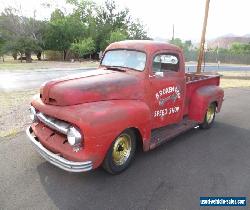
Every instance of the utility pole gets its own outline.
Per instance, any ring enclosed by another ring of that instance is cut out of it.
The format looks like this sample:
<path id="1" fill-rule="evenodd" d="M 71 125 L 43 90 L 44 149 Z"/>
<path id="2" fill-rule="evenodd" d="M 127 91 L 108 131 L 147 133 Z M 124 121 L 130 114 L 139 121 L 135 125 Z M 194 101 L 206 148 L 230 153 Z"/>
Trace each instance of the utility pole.
<path id="1" fill-rule="evenodd" d="M 175 38 L 175 27 L 173 23 L 172 34 L 172 40 L 176 39 Z"/>
<path id="2" fill-rule="evenodd" d="M 198 60 L 197 69 L 196 73 L 199 74 L 201 73 L 201 67 L 204 55 L 204 51 L 205 39 L 207 23 L 209 8 L 210 0 L 206 0 L 205 13 L 203 24 L 202 34 L 201 37 L 199 53 Z"/>

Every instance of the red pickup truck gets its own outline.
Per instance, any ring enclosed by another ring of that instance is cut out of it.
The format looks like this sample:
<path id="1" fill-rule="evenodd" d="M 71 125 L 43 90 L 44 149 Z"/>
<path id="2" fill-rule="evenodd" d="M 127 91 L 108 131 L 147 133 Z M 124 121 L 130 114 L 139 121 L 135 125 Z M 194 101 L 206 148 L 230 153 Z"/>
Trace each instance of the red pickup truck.
<path id="1" fill-rule="evenodd" d="M 30 111 L 33 122 L 26 132 L 38 152 L 51 163 L 65 170 L 72 172 L 82 172 L 97 168 L 102 165 L 104 169 L 113 174 L 119 173 L 126 169 L 134 158 L 136 150 L 141 147 L 144 151 L 148 151 L 183 132 L 194 127 L 209 128 L 214 121 L 216 112 L 220 111 L 224 95 L 223 90 L 219 87 L 220 79 L 218 75 L 189 74 L 185 73 L 185 66 L 182 50 L 173 45 L 151 41 L 123 41 L 114 43 L 107 47 L 98 69 L 71 76 L 50 81 L 43 85 L 40 90 L 40 94 L 31 103 Z"/>

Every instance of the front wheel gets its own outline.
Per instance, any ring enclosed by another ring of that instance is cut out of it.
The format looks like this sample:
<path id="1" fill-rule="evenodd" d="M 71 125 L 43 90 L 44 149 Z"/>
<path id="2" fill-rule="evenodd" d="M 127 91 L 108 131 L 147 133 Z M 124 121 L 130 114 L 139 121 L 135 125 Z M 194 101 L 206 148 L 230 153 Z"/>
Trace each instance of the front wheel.
<path id="1" fill-rule="evenodd" d="M 211 127 L 214 122 L 216 110 L 216 105 L 215 103 L 211 103 L 208 108 L 206 114 L 204 118 L 204 121 L 200 124 L 200 128 L 207 129 Z"/>
<path id="2" fill-rule="evenodd" d="M 135 155 L 136 147 L 136 137 L 135 133 L 131 130 L 128 129 L 121 133 L 115 140 L 112 144 L 107 154 L 103 163 L 103 168 L 108 172 L 112 174 L 118 174 L 122 172 L 123 170 L 127 169 L 129 165 L 133 159 Z"/>

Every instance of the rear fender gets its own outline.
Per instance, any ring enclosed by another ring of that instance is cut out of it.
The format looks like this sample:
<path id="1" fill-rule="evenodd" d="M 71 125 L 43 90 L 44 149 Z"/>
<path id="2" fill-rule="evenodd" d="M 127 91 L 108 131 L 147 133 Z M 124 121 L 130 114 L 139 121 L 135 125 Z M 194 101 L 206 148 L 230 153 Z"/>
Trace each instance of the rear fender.
<path id="1" fill-rule="evenodd" d="M 222 88 L 218 86 L 210 85 L 212 86 L 204 86 L 199 88 L 195 91 L 191 97 L 191 100 L 189 106 L 189 118 L 198 122 L 203 122 L 205 114 L 209 105 L 214 102 L 215 102 L 217 107 L 216 111 L 219 112 L 221 108 L 222 102 L 223 102 L 224 92 Z"/>

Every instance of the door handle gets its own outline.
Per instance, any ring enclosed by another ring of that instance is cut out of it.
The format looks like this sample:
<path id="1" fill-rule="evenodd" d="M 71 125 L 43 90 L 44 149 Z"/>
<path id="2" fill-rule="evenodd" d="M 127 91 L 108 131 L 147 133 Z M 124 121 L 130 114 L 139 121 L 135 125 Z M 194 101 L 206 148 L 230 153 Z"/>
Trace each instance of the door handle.
<path id="1" fill-rule="evenodd" d="M 156 78 L 154 77 L 163 78 L 164 76 L 164 72 L 156 72 L 152 75 L 149 75 L 149 78 Z"/>

